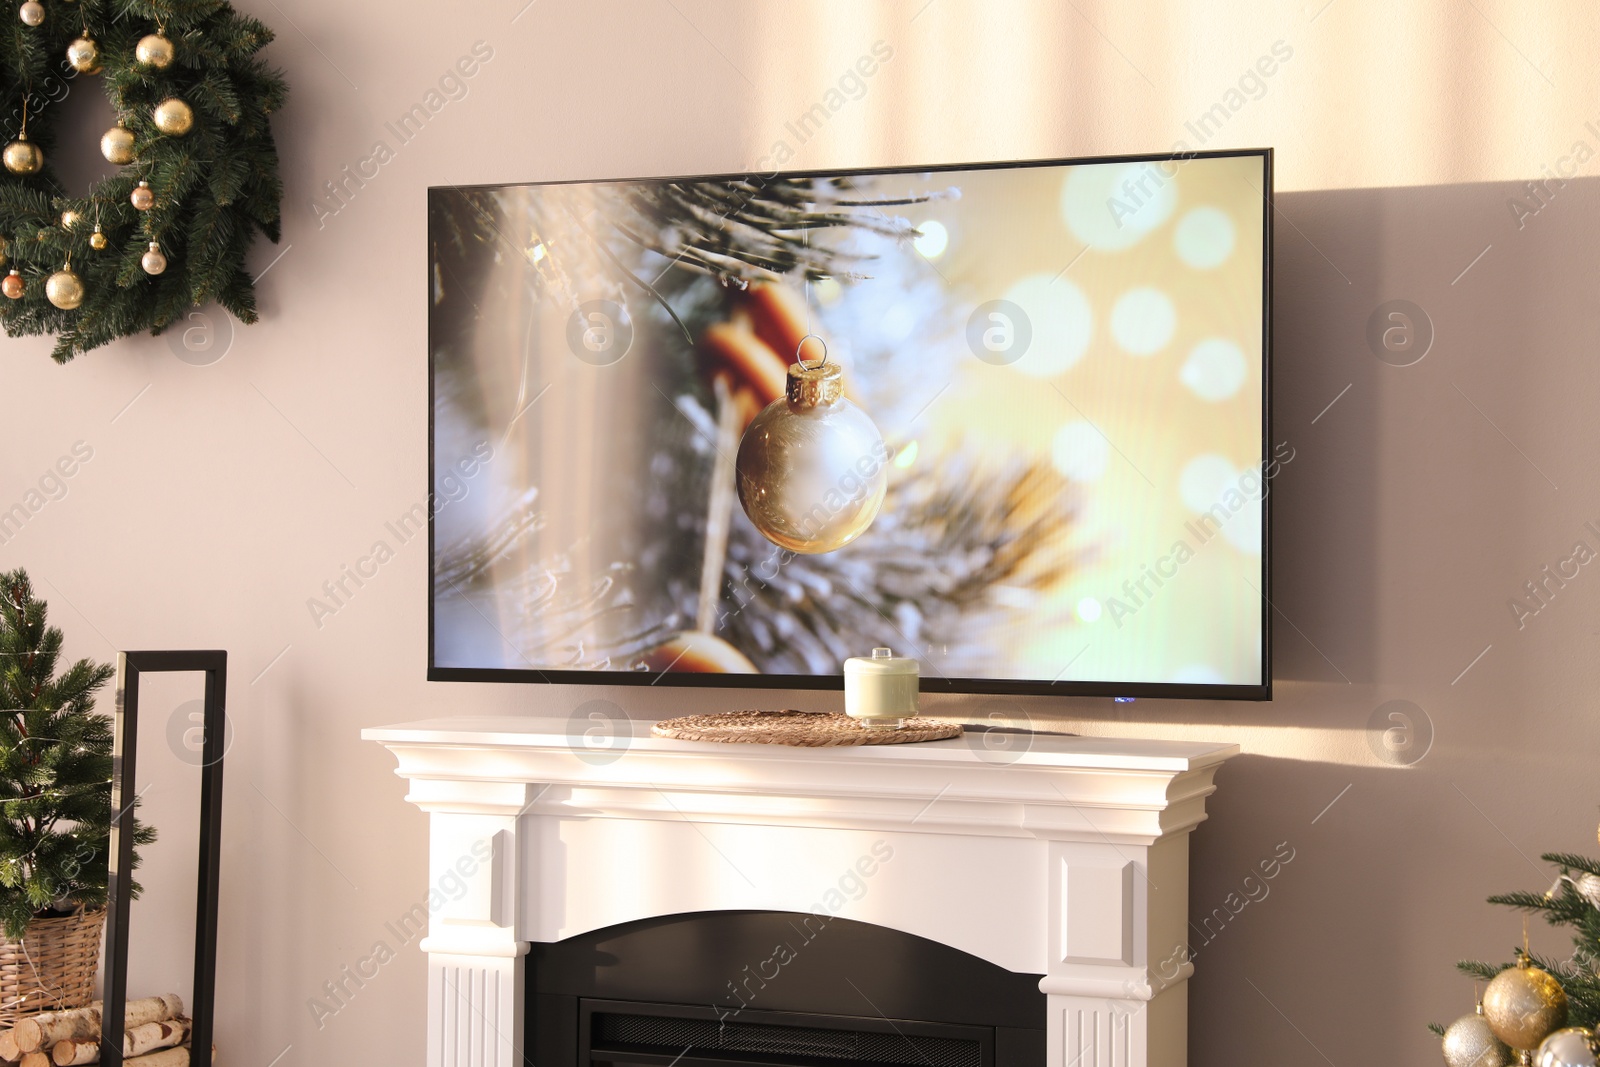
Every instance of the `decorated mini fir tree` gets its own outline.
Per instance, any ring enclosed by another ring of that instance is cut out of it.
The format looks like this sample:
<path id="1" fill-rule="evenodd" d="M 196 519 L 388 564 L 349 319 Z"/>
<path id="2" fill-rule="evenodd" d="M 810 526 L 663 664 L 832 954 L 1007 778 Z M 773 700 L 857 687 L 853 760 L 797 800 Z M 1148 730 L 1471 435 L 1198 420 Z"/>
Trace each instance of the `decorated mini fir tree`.
<path id="1" fill-rule="evenodd" d="M 0 920 L 8 937 L 21 938 L 33 917 L 102 906 L 106 902 L 113 736 L 112 719 L 93 712 L 94 694 L 113 676 L 113 667 L 81 659 L 56 675 L 64 635 L 46 623 L 47 603 L 35 598 L 25 570 L 0 573 Z M 153 827 L 137 827 L 135 844 L 149 844 L 156 837 Z"/>
<path id="2" fill-rule="evenodd" d="M 1600 1062 L 1600 1043 L 1593 1030 L 1600 1021 L 1600 861 L 1569 853 L 1546 853 L 1541 858 L 1560 870 L 1552 886 L 1544 892 L 1521 891 L 1491 896 L 1488 902 L 1543 916 L 1550 925 L 1569 927 L 1574 933 L 1574 952 L 1564 961 L 1532 954 L 1525 942 L 1510 965 L 1465 960 L 1457 965 L 1463 973 L 1488 983 L 1477 1014 L 1464 1016 L 1447 1028 L 1431 1027 L 1444 1037 L 1443 1053 L 1449 1067 L 1496 1067 L 1513 1062 L 1537 1062 L 1543 1067 L 1586 1067 Z"/>

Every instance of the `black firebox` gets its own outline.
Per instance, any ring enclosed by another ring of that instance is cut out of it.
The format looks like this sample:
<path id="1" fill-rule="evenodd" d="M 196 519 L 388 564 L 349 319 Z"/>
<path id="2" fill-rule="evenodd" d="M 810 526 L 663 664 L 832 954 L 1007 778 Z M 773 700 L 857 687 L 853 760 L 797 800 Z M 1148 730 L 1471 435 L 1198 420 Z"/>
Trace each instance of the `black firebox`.
<path id="1" fill-rule="evenodd" d="M 1040 1067 L 1045 1061 L 1046 1000 L 1036 975 L 1018 974 L 943 944 L 870 924 L 806 913 L 739 911 L 672 916 L 630 923 L 531 948 L 528 964 L 528 1060 L 537 1067 L 812 1067 L 845 1064 L 888 1067 Z"/>

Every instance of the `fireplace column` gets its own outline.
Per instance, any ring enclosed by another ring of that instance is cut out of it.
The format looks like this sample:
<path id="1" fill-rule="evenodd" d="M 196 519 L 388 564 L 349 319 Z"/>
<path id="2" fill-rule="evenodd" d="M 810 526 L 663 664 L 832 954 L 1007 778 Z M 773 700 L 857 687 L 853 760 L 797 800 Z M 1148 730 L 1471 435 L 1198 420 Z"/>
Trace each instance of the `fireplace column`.
<path id="1" fill-rule="evenodd" d="M 427 1067 L 524 1067 L 525 958 L 529 939 L 519 931 L 521 854 L 522 820 L 544 787 L 526 783 L 496 783 L 413 779 L 408 799 L 429 813 L 430 919 L 421 947 L 428 957 Z"/>
<path id="2" fill-rule="evenodd" d="M 1048 971 L 1039 986 L 1048 996 L 1047 1066 L 1053 1067 L 1153 1067 L 1186 1063 L 1187 979 L 1194 970 L 1185 953 L 1188 892 L 1188 829 L 1144 844 L 1058 840 L 1049 841 Z"/>

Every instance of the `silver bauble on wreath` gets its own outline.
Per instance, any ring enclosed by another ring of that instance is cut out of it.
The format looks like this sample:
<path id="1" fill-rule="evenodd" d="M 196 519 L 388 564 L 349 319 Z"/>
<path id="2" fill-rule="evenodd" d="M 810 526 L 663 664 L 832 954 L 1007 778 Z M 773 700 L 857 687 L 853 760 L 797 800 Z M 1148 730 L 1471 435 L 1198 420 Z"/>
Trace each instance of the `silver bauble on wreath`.
<path id="1" fill-rule="evenodd" d="M 736 461 L 737 495 L 747 516 L 765 538 L 782 548 L 801 554 L 829 553 L 850 543 L 868 528 L 882 507 L 887 485 L 888 450 L 881 433 L 868 415 L 843 396 L 842 368 L 829 362 L 814 367 L 799 361 L 788 369 L 786 395 L 772 402 L 752 421 L 741 440 Z"/>
<path id="2" fill-rule="evenodd" d="M 1463 1016 L 1450 1025 L 1446 1030 L 1442 1044 L 1443 1057 L 1448 1067 L 1507 1067 L 1513 1062 L 1511 1050 L 1496 1037 L 1483 1014 L 1481 1004 L 1475 1013 Z"/>
<path id="3" fill-rule="evenodd" d="M 1483 999 L 1484 1014 L 1496 1036 L 1514 1049 L 1521 1051 L 1534 1049 L 1551 1033 L 1565 1025 L 1568 1005 L 1566 993 L 1551 975 L 1532 964 L 1527 957 L 1519 953 L 1518 962 L 1500 973 L 1487 984 Z"/>
<path id="4" fill-rule="evenodd" d="M 153 241 L 149 243 L 147 252 L 141 257 L 141 267 L 148 274 L 153 276 L 161 274 L 167 269 L 168 263 L 167 259 L 161 251 L 157 242 Z"/>
<path id="5" fill-rule="evenodd" d="M 1600 1058 L 1597 1058 L 1595 1036 L 1589 1030 L 1574 1027 L 1558 1030 L 1547 1037 L 1540 1045 L 1533 1058 L 1534 1067 L 1600 1067 Z"/>

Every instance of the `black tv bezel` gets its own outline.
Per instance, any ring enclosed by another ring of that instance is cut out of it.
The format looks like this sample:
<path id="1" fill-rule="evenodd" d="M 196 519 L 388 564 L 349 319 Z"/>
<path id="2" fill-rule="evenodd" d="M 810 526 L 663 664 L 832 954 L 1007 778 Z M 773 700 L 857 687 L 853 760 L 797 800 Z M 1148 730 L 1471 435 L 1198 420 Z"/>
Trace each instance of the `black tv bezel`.
<path id="1" fill-rule="evenodd" d="M 1262 347 L 1262 462 L 1272 455 L 1272 314 L 1274 190 L 1272 148 L 1261 148 L 905 166 L 619 178 L 601 178 L 428 187 L 429 206 L 435 193 L 585 184 L 695 182 L 931 174 L 958 171 L 1052 168 L 1091 164 L 1140 163 L 1184 163 L 1197 159 L 1259 157 L 1263 166 Z M 1251 684 L 1049 681 L 921 676 L 921 692 L 994 696 L 1033 696 L 1037 695 L 1267 701 L 1272 699 L 1271 614 L 1270 576 L 1272 491 L 1267 484 L 1262 495 L 1261 612 L 1262 682 Z M 658 685 L 720 689 L 843 690 L 843 676 L 604 671 L 534 668 L 442 667 L 435 662 L 435 510 L 428 508 L 428 560 L 427 680 L 443 682 L 495 682 L 588 685 Z M 428 335 L 428 499 L 432 502 L 435 471 L 435 383 L 431 320 Z"/>

